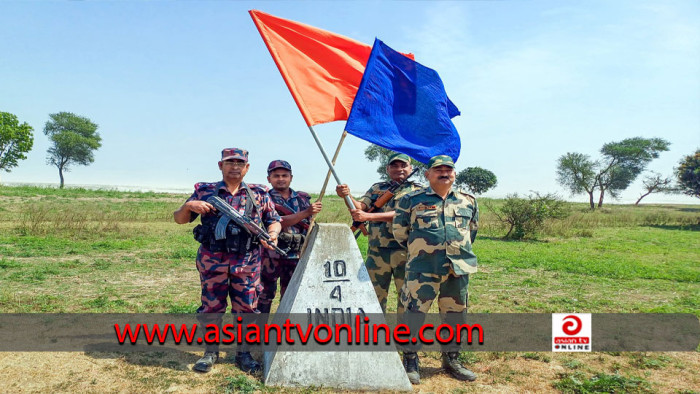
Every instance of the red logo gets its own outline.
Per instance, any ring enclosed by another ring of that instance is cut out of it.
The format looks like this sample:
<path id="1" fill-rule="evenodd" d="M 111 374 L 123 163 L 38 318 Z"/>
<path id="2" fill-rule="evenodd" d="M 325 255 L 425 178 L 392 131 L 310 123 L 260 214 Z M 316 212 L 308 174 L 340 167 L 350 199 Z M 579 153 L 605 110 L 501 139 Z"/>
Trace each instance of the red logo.
<path id="1" fill-rule="evenodd" d="M 582 322 L 580 318 L 574 315 L 570 315 L 563 318 L 564 323 L 562 327 L 563 332 L 567 335 L 575 335 L 579 333 L 582 329 Z M 568 319 L 572 319 L 574 321 L 565 321 Z"/>
<path id="2" fill-rule="evenodd" d="M 586 337 L 555 337 L 554 339 L 554 343 L 557 344 L 589 344 L 590 342 L 590 338 Z"/>

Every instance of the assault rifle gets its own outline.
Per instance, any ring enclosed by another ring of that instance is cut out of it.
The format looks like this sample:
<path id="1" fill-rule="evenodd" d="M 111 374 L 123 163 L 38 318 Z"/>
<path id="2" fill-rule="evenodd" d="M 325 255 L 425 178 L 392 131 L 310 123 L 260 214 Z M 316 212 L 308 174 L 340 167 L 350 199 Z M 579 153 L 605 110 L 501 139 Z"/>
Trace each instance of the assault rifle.
<path id="1" fill-rule="evenodd" d="M 284 216 L 295 214 L 297 212 L 294 212 L 290 209 L 280 204 L 275 204 L 275 208 L 277 212 Z M 308 232 L 309 226 L 310 225 L 302 220 L 295 224 L 294 226 L 298 226 L 303 230 Z"/>
<path id="2" fill-rule="evenodd" d="M 370 205 L 367 210 L 368 213 L 373 212 L 381 208 L 385 205 L 395 196 L 395 192 L 413 175 L 420 169 L 416 167 L 403 181 L 399 182 L 392 182 L 392 186 L 388 189 L 380 196 L 379 196 L 375 202 Z M 355 238 L 359 238 L 360 233 L 367 235 L 366 222 L 353 221 L 351 229 L 354 232 L 359 229 L 355 234 Z"/>
<path id="3" fill-rule="evenodd" d="M 248 232 L 251 236 L 255 236 L 260 240 L 267 242 L 277 253 L 286 258 L 287 253 L 286 252 L 270 242 L 270 235 L 262 228 L 255 223 L 249 218 L 241 214 L 233 208 L 218 196 L 213 196 L 206 200 L 212 205 L 223 215 L 217 224 L 215 233 L 216 233 L 217 240 L 223 228 L 224 233 L 229 221 L 232 221 L 241 228 Z"/>

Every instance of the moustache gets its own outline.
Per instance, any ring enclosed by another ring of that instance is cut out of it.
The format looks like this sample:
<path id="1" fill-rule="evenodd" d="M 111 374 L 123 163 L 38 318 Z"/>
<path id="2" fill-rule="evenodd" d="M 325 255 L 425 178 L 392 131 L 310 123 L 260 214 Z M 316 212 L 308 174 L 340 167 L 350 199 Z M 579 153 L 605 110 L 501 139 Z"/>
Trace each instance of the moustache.
<path id="1" fill-rule="evenodd" d="M 438 179 L 442 180 L 443 179 L 449 180 L 451 178 L 448 176 L 440 176 Z"/>

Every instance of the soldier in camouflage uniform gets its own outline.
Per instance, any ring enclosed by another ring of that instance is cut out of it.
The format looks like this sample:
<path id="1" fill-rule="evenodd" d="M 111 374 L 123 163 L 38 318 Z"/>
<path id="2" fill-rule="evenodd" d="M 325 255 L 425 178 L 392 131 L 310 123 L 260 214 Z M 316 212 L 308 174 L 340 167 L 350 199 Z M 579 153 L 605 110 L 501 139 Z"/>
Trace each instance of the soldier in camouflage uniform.
<path id="1" fill-rule="evenodd" d="M 222 319 L 227 307 L 227 297 L 231 298 L 231 310 L 235 313 L 256 313 L 257 309 L 261 262 L 260 255 L 260 245 L 270 248 L 264 241 L 259 241 L 233 223 L 227 224 L 225 239 L 216 240 L 215 228 L 219 218 L 214 207 L 205 200 L 212 196 L 219 196 L 241 214 L 251 217 L 256 224 L 266 226 L 272 243 L 276 243 L 281 228 L 280 219 L 268 194 L 266 186 L 243 183 L 243 179 L 249 169 L 248 152 L 237 148 L 229 148 L 222 151 L 222 157 L 218 164 L 223 176 L 222 181 L 211 183 L 196 183 L 194 192 L 188 199 L 174 214 L 175 222 L 182 224 L 194 221 L 200 214 L 202 224 L 194 228 L 195 238 L 202 244 L 198 250 L 196 260 L 201 282 L 201 306 L 197 309 L 199 322 L 203 326 L 209 323 L 217 324 L 221 327 Z M 219 356 L 218 344 L 208 344 L 204 355 L 192 368 L 199 372 L 209 372 Z M 260 364 L 255 361 L 247 351 L 237 351 L 236 363 L 243 371 L 253 373 L 260 370 Z"/>
<path id="2" fill-rule="evenodd" d="M 284 250 L 288 248 L 287 254 L 284 258 L 272 250 L 263 250 L 261 280 L 262 290 L 259 295 L 258 306 L 259 311 L 263 313 L 269 313 L 272 301 L 275 297 L 278 278 L 280 282 L 280 297 L 283 297 L 300 257 L 300 250 L 309 226 L 309 217 L 319 212 L 322 208 L 322 202 L 310 203 L 310 195 L 302 191 L 295 191 L 289 187 L 293 177 L 291 166 L 286 160 L 275 160 L 270 163 L 267 170 L 268 174 L 268 180 L 273 188 L 269 193 L 273 203 L 281 216 L 282 233 L 280 234 L 278 246 Z"/>
<path id="3" fill-rule="evenodd" d="M 397 153 L 390 157 L 386 169 L 391 181 L 378 182 L 373 185 L 359 201 L 353 199 L 355 206 L 361 209 L 351 210 L 353 220 L 362 222 L 369 221 L 367 259 L 365 264 L 383 312 L 385 313 L 390 282 L 393 275 L 397 293 L 402 288 L 404 281 L 404 275 L 407 258 L 406 249 L 395 240 L 391 230 L 391 222 L 394 216 L 394 208 L 398 200 L 404 195 L 415 190 L 422 189 L 421 185 L 410 180 L 406 182 L 395 192 L 395 196 L 381 208 L 370 213 L 366 212 L 372 205 L 392 184 L 404 181 L 413 170 L 408 155 Z M 336 189 L 337 194 L 342 198 L 351 194 L 347 185 L 339 185 Z M 398 294 L 397 301 L 397 312 L 403 315 L 403 305 Z"/>
<path id="4" fill-rule="evenodd" d="M 429 187 L 407 194 L 398 202 L 393 223 L 393 234 L 399 243 L 407 247 L 408 253 L 405 282 L 401 294 L 406 311 L 406 321 L 422 320 L 424 316 L 414 314 L 426 314 L 437 296 L 440 313 L 454 323 L 466 323 L 466 316 L 469 275 L 477 271 L 477 259 L 471 248 L 476 235 L 478 220 L 478 208 L 474 196 L 451 188 L 455 178 L 454 163 L 449 156 L 440 155 L 431 158 L 426 176 L 430 183 Z M 475 380 L 476 375 L 462 366 L 457 359 L 459 352 L 443 352 L 443 367 L 455 377 L 461 380 Z M 404 364 L 410 380 L 415 384 L 419 384 L 418 358 L 416 352 L 406 351 L 404 355 Z"/>

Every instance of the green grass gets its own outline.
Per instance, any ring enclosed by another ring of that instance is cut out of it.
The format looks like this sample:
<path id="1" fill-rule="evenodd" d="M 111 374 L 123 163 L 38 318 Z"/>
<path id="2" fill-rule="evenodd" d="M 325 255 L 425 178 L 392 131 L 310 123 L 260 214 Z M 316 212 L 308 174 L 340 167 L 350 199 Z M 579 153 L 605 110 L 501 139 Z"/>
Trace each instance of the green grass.
<path id="1" fill-rule="evenodd" d="M 591 377 L 587 377 L 579 372 L 575 374 L 563 374 L 558 382 L 554 383 L 554 387 L 564 393 L 649 393 L 654 392 L 649 382 L 641 378 L 633 376 L 629 377 L 622 376 L 617 374 L 611 375 L 603 373 L 598 373 Z"/>
<path id="2" fill-rule="evenodd" d="M 256 392 L 265 391 L 265 386 L 259 382 L 255 380 L 251 379 L 244 375 L 233 377 L 229 377 L 225 378 L 222 389 L 224 393 L 235 393 L 248 394 Z"/>
<path id="3" fill-rule="evenodd" d="M 1 186 L 0 191 L 0 310 L 5 313 L 70 312 L 194 313 L 199 306 L 200 288 L 194 261 L 198 244 L 192 238 L 193 223 L 179 226 L 172 221 L 172 213 L 188 196 L 183 194 L 117 192 L 108 190 L 62 189 Z M 565 220 L 548 222 L 534 238 L 523 242 L 503 241 L 504 230 L 487 207 L 502 203 L 493 199 L 482 207 L 479 235 L 473 247 L 479 259 L 479 272 L 469 278 L 469 311 L 479 313 L 622 312 L 700 313 L 700 206 L 609 206 L 591 213 L 583 204 L 572 204 L 573 215 Z M 491 362 L 541 363 L 565 369 L 552 386 L 563 392 L 650 392 L 659 387 L 649 374 L 672 370 L 690 373 L 684 362 L 664 354 L 629 353 L 603 354 L 597 368 L 581 361 L 579 354 L 559 358 L 546 353 L 461 353 L 460 360 L 477 368 Z M 216 382 L 218 390 L 226 392 L 250 392 L 270 390 L 256 380 L 243 376 L 232 376 Z M 327 196 L 317 222 L 351 223 L 341 198 Z M 171 375 L 145 377 L 135 371 L 133 379 L 146 379 L 145 385 L 161 392 L 174 382 Z M 173 365 L 167 370 L 187 368 L 179 361 L 128 356 L 134 365 Z M 489 371 L 494 383 L 515 382 L 522 377 L 510 369 Z M 396 292 L 392 283 L 387 310 L 396 311 Z M 357 240 L 361 253 L 366 256 L 367 240 L 363 235 Z"/>
<path id="4" fill-rule="evenodd" d="M 130 192 L 118 191 L 114 189 L 88 189 L 68 186 L 62 189 L 55 187 L 27 186 L 6 186 L 0 185 L 0 196 L 15 197 L 35 197 L 40 196 L 63 197 L 72 198 L 89 197 L 93 198 L 97 197 L 106 198 L 136 198 L 147 199 L 172 197 L 175 194 L 167 193 L 143 192 Z"/>
<path id="5" fill-rule="evenodd" d="M 76 312 L 122 311 L 127 312 L 188 312 L 195 309 L 198 302 L 198 282 L 194 262 L 197 244 L 192 238 L 191 229 L 196 224 L 178 225 L 172 221 L 172 212 L 186 199 L 187 195 L 28 187 L 0 187 L 0 211 L 0 306 L 6 312 L 25 312 L 53 310 Z M 700 314 L 700 266 L 697 262 L 700 251 L 698 220 L 700 208 L 693 206 L 611 206 L 589 213 L 582 204 L 574 204 L 572 217 L 563 221 L 550 223 L 536 239 L 520 242 L 502 241 L 503 230 L 487 208 L 501 203 L 498 199 L 482 205 L 480 232 L 474 248 L 479 258 L 480 272 L 472 276 L 470 283 L 470 310 L 476 312 L 551 312 L 564 311 L 609 312 L 683 312 Z M 342 199 L 327 195 L 318 222 L 351 223 Z M 362 235 L 357 243 L 364 258 L 368 240 Z M 388 305 L 390 311 L 395 310 L 396 294 L 392 289 Z M 66 296 L 51 299 L 58 292 Z M 588 232 L 584 238 L 575 234 Z M 176 276 L 182 283 L 172 283 Z"/>

